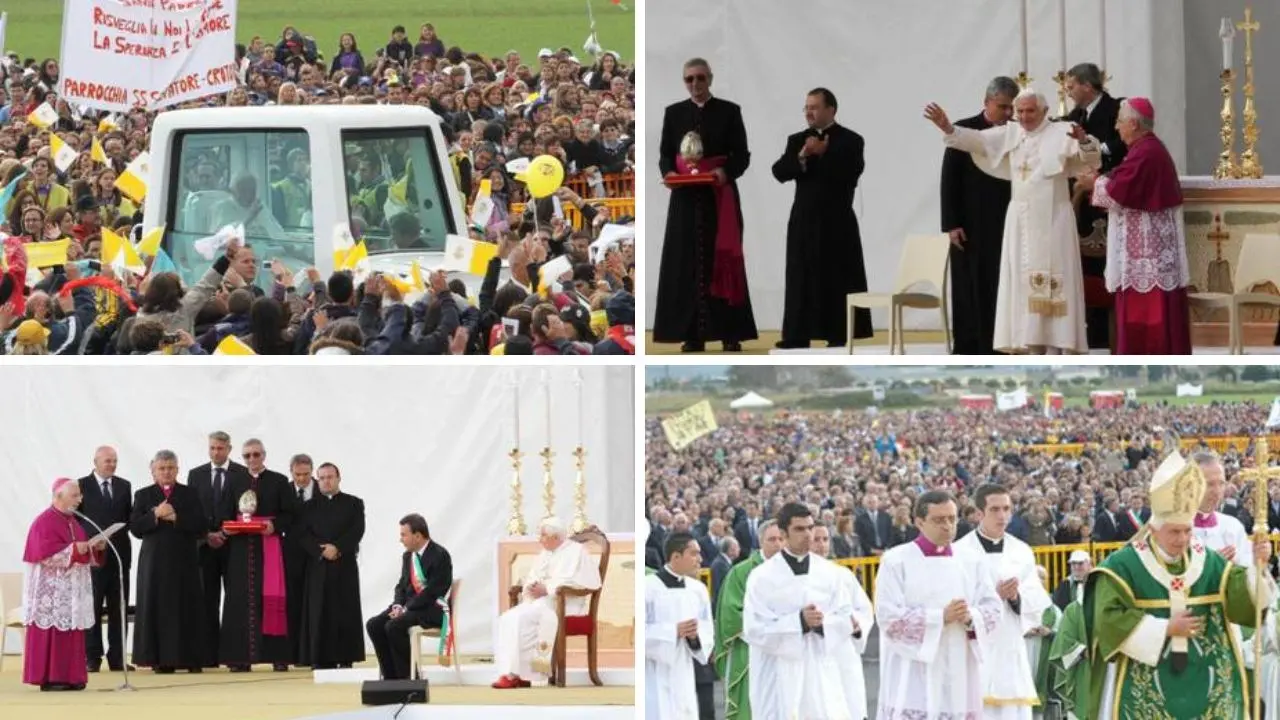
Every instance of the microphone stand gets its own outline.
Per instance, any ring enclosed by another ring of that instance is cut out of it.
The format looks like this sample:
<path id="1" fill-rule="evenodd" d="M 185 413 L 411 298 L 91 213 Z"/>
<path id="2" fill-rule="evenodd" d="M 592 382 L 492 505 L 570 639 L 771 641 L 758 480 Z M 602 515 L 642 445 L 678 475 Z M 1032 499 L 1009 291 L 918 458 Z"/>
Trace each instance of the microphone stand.
<path id="1" fill-rule="evenodd" d="M 122 671 L 124 675 L 124 683 L 115 689 L 118 691 L 134 691 L 137 689 L 129 683 L 129 664 L 127 660 L 127 654 L 123 646 L 126 642 L 128 634 L 127 619 L 127 606 L 125 593 L 123 560 L 109 537 L 106 544 L 117 560 L 118 584 L 120 599 L 121 643 Z M 93 520 L 79 511 L 73 509 L 72 514 L 91 525 L 100 534 L 105 535 L 105 531 Z M 108 641 L 110 641 L 110 633 L 108 628 Z M 121 531 L 127 531 L 126 527 Z"/>

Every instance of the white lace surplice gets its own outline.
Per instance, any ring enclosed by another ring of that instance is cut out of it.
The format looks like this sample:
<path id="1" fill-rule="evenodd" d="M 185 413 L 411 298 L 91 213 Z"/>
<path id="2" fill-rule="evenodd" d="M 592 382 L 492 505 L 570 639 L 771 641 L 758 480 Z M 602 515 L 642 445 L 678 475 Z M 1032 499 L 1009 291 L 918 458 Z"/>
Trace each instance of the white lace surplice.
<path id="1" fill-rule="evenodd" d="M 25 568 L 23 618 L 24 625 L 34 626 L 43 630 L 54 629 L 61 631 L 88 630 L 94 625 L 93 594 L 90 564 L 72 563 L 73 545 L 69 545 L 60 552 L 38 563 L 27 563 Z"/>
<path id="2" fill-rule="evenodd" d="M 1122 207 L 1108 193 L 1109 177 L 1099 176 L 1094 190 L 1092 204 L 1108 211 L 1107 256 L 1105 278 L 1107 291 L 1132 290 L 1142 294 L 1156 290 L 1169 291 L 1190 285 L 1189 268 L 1186 254 L 1184 218 L 1181 206 L 1154 212 L 1139 211 Z"/>

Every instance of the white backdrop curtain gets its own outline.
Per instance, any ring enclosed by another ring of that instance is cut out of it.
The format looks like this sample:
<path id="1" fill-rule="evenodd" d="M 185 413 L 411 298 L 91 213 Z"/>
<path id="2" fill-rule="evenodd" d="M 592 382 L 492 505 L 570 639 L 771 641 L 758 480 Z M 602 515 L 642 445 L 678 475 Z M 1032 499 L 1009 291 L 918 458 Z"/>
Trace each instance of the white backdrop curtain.
<path id="1" fill-rule="evenodd" d="M 0 572 L 19 572 L 28 525 L 49 504 L 52 481 L 59 476 L 77 478 L 91 473 L 95 447 L 113 445 L 119 452 L 118 475 L 131 481 L 135 491 L 151 483 L 147 464 L 157 449 L 172 449 L 180 459 L 180 483 L 189 469 L 207 461 L 206 435 L 216 429 L 232 434 L 233 459 L 239 461 L 240 443 L 253 436 L 265 442 L 268 468 L 287 474 L 290 455 L 307 452 L 317 464 L 332 461 L 343 471 L 342 490 L 365 501 L 367 529 L 360 550 L 362 609 L 367 619 L 389 605 L 400 568 L 399 519 L 412 511 L 426 517 L 433 537 L 451 552 L 456 578 L 464 579 L 459 635 L 464 653 L 490 653 L 498 598 L 495 567 L 497 541 L 506 536 L 513 427 L 511 378 L 514 371 L 522 386 L 521 421 L 525 518 L 533 533 L 543 513 L 541 459 L 533 455 L 545 442 L 546 414 L 539 369 L 416 367 L 130 367 L 5 367 L 5 411 L 0 414 L 0 463 L 6 478 L 0 485 Z M 608 532 L 635 532 L 634 396 L 631 367 L 583 367 L 588 518 Z M 573 518 L 573 452 L 579 430 L 574 368 L 551 368 L 557 514 L 567 523 Z"/>
<path id="2" fill-rule="evenodd" d="M 747 273 L 757 323 L 761 329 L 779 329 L 783 307 L 785 234 L 794 186 L 777 184 L 769 170 L 784 148 L 786 136 L 805 128 L 802 111 L 805 93 L 818 86 L 828 87 L 840 101 L 837 119 L 866 139 L 866 167 L 855 202 L 871 291 L 889 291 L 896 276 L 903 239 L 909 234 L 939 232 L 939 178 L 943 148 L 941 134 L 920 115 L 928 101 L 940 102 L 954 120 L 979 113 L 986 85 L 997 75 L 1015 75 L 1020 65 L 1018 0 L 805 0 L 686 0 L 648 3 L 645 82 L 646 291 L 655 297 L 669 194 L 656 170 L 664 107 L 687 97 L 682 82 L 682 63 L 697 55 L 710 61 L 715 77 L 712 93 L 742 105 L 752 155 L 750 168 L 740 182 L 744 212 Z M 1149 95 L 1158 109 L 1157 129 L 1182 168 L 1186 140 L 1185 95 L 1181 0 L 1110 0 L 1107 4 L 1110 90 L 1116 96 Z M 1030 0 L 1030 75 L 1056 110 L 1059 22 L 1056 0 Z M 1068 0 L 1067 64 L 1099 60 L 1099 0 Z M 937 327 L 938 316 L 933 311 L 906 316 L 909 327 Z M 647 302 L 646 321 L 652 326 L 654 302 Z M 877 314 L 876 327 L 886 327 L 887 315 Z"/>

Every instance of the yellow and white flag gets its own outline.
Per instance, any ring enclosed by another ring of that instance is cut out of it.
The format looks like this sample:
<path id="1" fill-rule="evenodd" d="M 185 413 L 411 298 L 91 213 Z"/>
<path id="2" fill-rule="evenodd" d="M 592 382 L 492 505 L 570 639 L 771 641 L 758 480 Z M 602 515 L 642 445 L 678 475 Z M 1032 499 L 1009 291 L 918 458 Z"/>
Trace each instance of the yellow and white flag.
<path id="1" fill-rule="evenodd" d="M 237 337 L 233 335 L 229 335 L 221 341 L 213 353 L 213 355 L 248 356 L 252 356 L 256 355 L 252 348 Z"/>
<path id="2" fill-rule="evenodd" d="M 699 438 L 714 432 L 718 427 L 709 400 L 704 400 L 662 421 L 662 426 L 667 439 L 674 450 L 681 450 Z"/>
<path id="3" fill-rule="evenodd" d="M 332 236 L 333 248 L 333 270 L 340 270 L 344 268 L 347 256 L 355 246 L 355 242 L 347 223 L 341 222 L 335 226 Z"/>
<path id="4" fill-rule="evenodd" d="M 346 254 L 342 265 L 335 268 L 337 270 L 349 270 L 352 274 L 353 282 L 358 285 L 368 278 L 372 271 L 365 243 L 362 239 Z"/>
<path id="5" fill-rule="evenodd" d="M 470 238 L 450 235 L 447 239 L 443 269 L 450 271 L 465 272 L 474 275 L 484 276 L 487 272 L 490 260 L 497 256 L 498 246 L 493 243 L 471 240 Z"/>
<path id="6" fill-rule="evenodd" d="M 151 257 L 155 257 L 161 246 L 166 227 L 162 225 L 144 234 L 144 235 L 135 247 L 139 255 Z"/>
<path id="7" fill-rule="evenodd" d="M 98 133 L 106 133 L 119 128 L 116 116 L 111 114 L 101 120 L 98 126 Z"/>
<path id="8" fill-rule="evenodd" d="M 473 206 L 471 216 L 472 225 L 483 231 L 487 226 L 495 208 L 491 195 L 491 181 L 486 179 L 481 181 Z"/>
<path id="9" fill-rule="evenodd" d="M 150 171 L 150 162 L 149 153 L 144 151 L 135 158 L 118 177 L 115 183 L 115 187 L 136 202 L 142 202 L 147 194 Z"/>
<path id="10" fill-rule="evenodd" d="M 102 145 L 96 136 L 92 138 L 91 151 L 91 156 L 94 161 L 100 164 L 106 165 L 109 164 L 109 159 Z"/>
<path id="11" fill-rule="evenodd" d="M 59 172 L 64 172 L 71 167 L 79 156 L 80 153 L 69 145 L 60 137 L 55 133 L 50 135 L 50 152 L 55 166 Z"/>
<path id="12" fill-rule="evenodd" d="M 119 270 L 126 270 L 140 274 L 144 274 L 147 269 L 146 264 L 142 261 L 134 247 L 128 240 L 108 228 L 104 227 L 101 231 L 102 239 L 102 246 L 101 255 L 103 264 L 108 265 Z"/>
<path id="13" fill-rule="evenodd" d="M 59 117 L 55 109 L 47 102 L 43 103 L 30 113 L 27 118 L 30 123 L 34 124 L 43 129 L 48 129 L 58 122 Z"/>
<path id="14" fill-rule="evenodd" d="M 418 292 L 425 292 L 427 289 L 427 284 L 421 266 L 415 258 L 411 265 L 410 271 L 411 289 Z"/>

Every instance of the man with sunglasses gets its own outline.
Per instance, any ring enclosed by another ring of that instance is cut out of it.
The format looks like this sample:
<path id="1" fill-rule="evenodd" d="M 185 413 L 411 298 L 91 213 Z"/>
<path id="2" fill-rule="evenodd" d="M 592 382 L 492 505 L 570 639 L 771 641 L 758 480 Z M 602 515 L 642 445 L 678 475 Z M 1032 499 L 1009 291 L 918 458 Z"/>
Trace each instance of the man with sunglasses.
<path id="1" fill-rule="evenodd" d="M 684 352 L 703 352 L 706 341 L 721 341 L 726 352 L 741 351 L 741 342 L 758 338 L 746 281 L 742 244 L 742 214 L 736 180 L 744 174 L 751 160 L 740 106 L 711 96 L 712 73 L 707 60 L 693 59 L 684 64 L 683 76 L 690 98 L 666 108 L 661 136 L 659 168 L 671 191 L 658 280 L 653 342 L 682 342 Z M 673 185 L 681 176 L 704 174 L 714 177 L 712 185 Z M 691 132 L 698 135 L 701 153 L 690 153 L 688 141 Z"/>
<path id="2" fill-rule="evenodd" d="M 248 672 L 254 663 L 271 663 L 277 672 L 287 671 L 294 654 L 292 644 L 288 635 L 286 585 L 281 534 L 288 531 L 293 518 L 298 513 L 296 496 L 290 489 L 290 480 L 282 474 L 267 469 L 265 447 L 259 439 L 250 439 L 243 444 L 243 457 L 247 471 L 232 481 L 232 502 L 239 512 L 241 497 L 252 490 L 256 500 L 253 518 L 267 522 L 263 534 L 235 534 L 228 538 L 228 562 L 225 582 L 226 600 L 223 609 L 219 647 L 221 663 L 227 665 L 232 672 Z"/>

